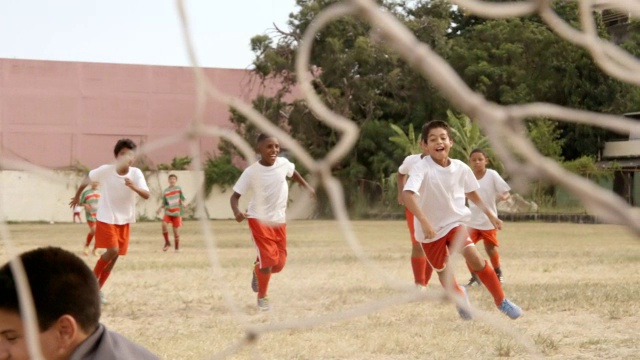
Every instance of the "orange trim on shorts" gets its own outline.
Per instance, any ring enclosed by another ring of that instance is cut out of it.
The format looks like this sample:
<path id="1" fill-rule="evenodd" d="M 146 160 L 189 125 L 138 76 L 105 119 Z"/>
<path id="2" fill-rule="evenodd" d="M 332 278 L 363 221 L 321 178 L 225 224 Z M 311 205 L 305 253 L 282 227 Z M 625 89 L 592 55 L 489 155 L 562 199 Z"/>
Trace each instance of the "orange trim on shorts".
<path id="1" fill-rule="evenodd" d="M 174 228 L 177 228 L 182 226 L 182 220 L 181 216 L 169 216 L 165 214 L 163 218 L 163 222 L 166 223 L 171 223 Z"/>
<path id="2" fill-rule="evenodd" d="M 411 243 L 413 244 L 417 244 L 420 243 L 416 240 L 415 235 L 414 216 L 410 211 L 409 209 L 405 207 L 405 215 L 408 228 L 409 228 L 410 234 Z"/>
<path id="3" fill-rule="evenodd" d="M 128 249 L 130 233 L 130 224 L 117 225 L 113 224 L 108 224 L 97 220 L 95 235 L 95 248 L 118 248 L 118 255 L 126 255 Z"/>
<path id="4" fill-rule="evenodd" d="M 470 228 L 469 231 L 469 235 L 474 244 L 484 239 L 485 244 L 489 243 L 497 247 L 499 246 L 497 236 L 497 229 L 486 230 L 482 230 Z"/>
<path id="5" fill-rule="evenodd" d="M 252 237 L 258 252 L 258 260 L 260 264 L 260 268 L 268 268 L 283 263 L 286 259 L 287 252 L 286 249 L 286 224 L 268 225 L 254 218 L 248 218 L 248 223 L 252 233 Z"/>
<path id="6" fill-rule="evenodd" d="M 428 243 L 422 243 L 422 246 L 428 261 L 436 272 L 444 270 L 449 257 L 451 247 L 455 245 L 457 249 L 461 250 L 464 248 L 473 244 L 465 227 L 460 225 L 449 231 L 446 235 L 435 241 Z"/>

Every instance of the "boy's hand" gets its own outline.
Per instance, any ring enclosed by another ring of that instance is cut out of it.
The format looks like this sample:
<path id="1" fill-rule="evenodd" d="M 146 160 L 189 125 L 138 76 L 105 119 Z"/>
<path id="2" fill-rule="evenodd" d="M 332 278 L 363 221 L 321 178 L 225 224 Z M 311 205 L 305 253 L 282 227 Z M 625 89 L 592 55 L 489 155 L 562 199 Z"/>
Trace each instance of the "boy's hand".
<path id="1" fill-rule="evenodd" d="M 437 233 L 430 223 L 426 222 L 421 222 L 421 227 L 422 227 L 425 238 L 426 239 L 433 239 L 436 237 Z"/>
<path id="2" fill-rule="evenodd" d="M 498 218 L 495 216 L 490 216 L 489 219 L 493 226 L 498 230 L 502 230 L 503 221 Z"/>
<path id="3" fill-rule="evenodd" d="M 78 197 L 75 197 L 71 198 L 71 200 L 69 204 L 70 208 L 73 208 L 79 204 L 79 202 L 80 202 Z"/>
<path id="4" fill-rule="evenodd" d="M 235 215 L 234 213 L 236 221 L 240 223 L 241 222 L 247 217 L 247 215 L 246 213 L 238 212 Z"/>
<path id="5" fill-rule="evenodd" d="M 125 185 L 130 188 L 133 189 L 134 189 L 135 186 L 134 185 L 131 179 L 127 178 L 123 179 L 125 180 Z"/>

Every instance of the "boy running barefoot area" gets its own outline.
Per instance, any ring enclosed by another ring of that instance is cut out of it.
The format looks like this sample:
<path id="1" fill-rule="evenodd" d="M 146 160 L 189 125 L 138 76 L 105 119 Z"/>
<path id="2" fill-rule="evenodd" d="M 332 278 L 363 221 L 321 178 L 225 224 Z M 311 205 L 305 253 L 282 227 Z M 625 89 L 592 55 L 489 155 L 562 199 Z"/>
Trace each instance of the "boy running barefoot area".
<path id="1" fill-rule="evenodd" d="M 490 160 L 487 155 L 482 149 L 473 149 L 470 155 L 470 163 L 471 167 L 480 187 L 477 192 L 484 203 L 494 214 L 497 214 L 497 207 L 496 202 L 507 200 L 510 196 L 510 187 L 495 170 L 485 168 Z M 497 248 L 499 246 L 497 236 L 497 230 L 484 214 L 481 209 L 471 202 L 468 205 L 471 211 L 471 218 L 467 223 L 470 238 L 475 244 L 484 239 L 484 247 L 498 278 L 501 284 L 503 282 L 503 276 L 501 271 L 499 254 Z M 466 286 L 480 285 L 480 279 L 471 271 L 471 278 Z"/>
<path id="2" fill-rule="evenodd" d="M 158 208 L 157 213 L 158 215 L 164 208 L 164 215 L 162 221 L 162 232 L 165 242 L 163 249 L 163 251 L 167 251 L 171 246 L 169 239 L 167 224 L 172 224 L 174 238 L 175 250 L 177 253 L 179 250 L 180 238 L 179 229 L 182 225 L 182 219 L 181 215 L 184 202 L 186 199 L 182 191 L 181 187 L 176 185 L 178 179 L 175 174 L 170 174 L 168 177 L 169 186 L 163 192 L 162 205 Z"/>
<path id="3" fill-rule="evenodd" d="M 287 255 L 286 242 L 286 210 L 288 198 L 288 188 L 287 177 L 290 177 L 315 196 L 315 191 L 295 169 L 295 165 L 285 158 L 279 157 L 280 149 L 279 141 L 273 136 L 262 134 L 257 139 L 256 149 L 261 159 L 245 169 L 233 188 L 234 192 L 230 198 L 230 204 L 236 220 L 240 222 L 247 218 L 253 241 L 257 251 L 257 259 L 254 264 L 251 286 L 253 291 L 257 293 L 257 304 L 259 309 L 263 311 L 269 310 L 267 292 L 271 274 L 281 272 L 285 265 Z M 239 210 L 239 198 L 250 191 L 253 193 L 246 213 Z"/>
<path id="4" fill-rule="evenodd" d="M 101 289 L 110 275 L 119 256 L 127 253 L 129 242 L 130 224 L 136 221 L 135 203 L 137 195 L 145 199 L 149 199 L 150 193 L 145 179 L 141 170 L 131 166 L 135 159 L 136 144 L 131 139 L 120 139 L 114 147 L 114 153 L 116 160 L 115 164 L 103 165 L 91 171 L 83 180 L 69 206 L 73 207 L 79 203 L 81 193 L 88 184 L 93 181 L 99 182 L 102 186 L 100 199 L 96 216 L 97 221 L 95 237 L 96 247 L 106 249 L 97 262 L 94 268 L 94 273 L 98 280 Z"/>
<path id="5" fill-rule="evenodd" d="M 458 305 L 458 312 L 463 319 L 472 319 L 468 306 L 468 295 L 465 288 L 459 286 L 447 264 L 450 251 L 461 251 L 470 269 L 476 273 L 494 299 L 495 305 L 512 320 L 522 316 L 522 310 L 516 305 L 506 298 L 501 285 L 491 265 L 482 258 L 470 238 L 464 225 L 470 215 L 470 210 L 465 205 L 465 196 L 479 207 L 496 229 L 501 229 L 503 223 L 485 205 L 477 192 L 479 185 L 471 169 L 460 160 L 450 159 L 448 155 L 453 143 L 450 137 L 448 124 L 442 121 L 432 121 L 422 128 L 422 138 L 426 140 L 429 157 L 425 157 L 413 167 L 403 192 L 403 196 L 406 207 L 414 214 L 415 224 L 415 237 L 422 245 L 428 261 L 437 273 L 441 284 L 448 290 L 454 290 L 462 297 L 464 306 Z"/>
<path id="6" fill-rule="evenodd" d="M 433 269 L 428 262 L 421 245 L 415 238 L 414 233 L 414 216 L 405 206 L 405 216 L 409 230 L 412 247 L 411 256 L 411 264 L 414 276 L 414 284 L 421 289 L 425 288 L 431 277 Z M 398 204 L 404 205 L 402 193 L 408 177 L 409 172 L 414 165 L 426 156 L 428 156 L 428 151 L 425 142 L 421 139 L 422 154 L 414 154 L 406 157 L 398 170 L 397 182 L 398 192 Z"/>
<path id="7" fill-rule="evenodd" d="M 98 189 L 99 187 L 99 182 L 92 182 L 91 187 L 83 192 L 79 204 L 85 208 L 85 216 L 89 231 L 86 238 L 84 249 L 84 254 L 86 257 L 89 253 L 89 247 L 95 234 L 97 208 L 100 196 Z M 93 252 L 92 250 L 93 256 L 98 256 L 97 249 L 94 242 Z"/>

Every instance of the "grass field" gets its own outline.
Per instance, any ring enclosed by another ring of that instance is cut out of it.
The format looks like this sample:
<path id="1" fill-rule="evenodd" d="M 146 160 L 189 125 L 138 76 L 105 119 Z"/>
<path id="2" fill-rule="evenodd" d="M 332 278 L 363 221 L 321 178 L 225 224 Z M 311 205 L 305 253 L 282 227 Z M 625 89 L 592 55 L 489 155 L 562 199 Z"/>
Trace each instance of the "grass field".
<path id="1" fill-rule="evenodd" d="M 165 359 L 206 359 L 227 350 L 233 353 L 228 359 L 484 359 L 503 357 L 515 359 L 539 358 L 574 359 L 640 359 L 640 240 L 619 226 L 533 223 L 507 223 L 499 235 L 505 293 L 526 311 L 522 318 L 512 321 L 497 311 L 485 288 L 470 288 L 471 304 L 480 311 L 478 318 L 470 322 L 461 321 L 451 303 L 426 300 L 383 305 L 407 293 L 397 288 L 411 289 L 410 244 L 406 227 L 403 221 L 359 221 L 351 223 L 364 252 L 375 263 L 373 268 L 362 263 L 346 243 L 335 221 L 295 221 L 288 224 L 289 256 L 285 271 L 272 277 L 269 295 L 273 310 L 260 313 L 255 306 L 255 294 L 250 290 L 251 264 L 255 255 L 246 223 L 240 224 L 230 221 L 212 221 L 206 225 L 214 234 L 220 268 L 213 267 L 199 223 L 187 221 L 182 231 L 182 252 L 161 252 L 162 242 L 159 223 L 147 222 L 133 225 L 129 255 L 120 259 L 104 289 L 109 303 L 103 307 L 102 323 L 145 346 Z M 59 246 L 81 254 L 86 224 L 13 224 L 8 226 L 12 241 L 20 251 L 48 245 Z M 260 333 L 256 341 L 235 351 L 233 347 L 247 338 L 247 329 L 273 329 Z M 468 274 L 460 257 L 454 257 L 453 262 L 459 282 L 467 282 Z M 424 297 L 441 294 L 441 287 L 434 277 Z M 5 244 L 0 247 L 0 261 L 8 260 Z M 83 256 L 92 269 L 97 259 Z M 344 318 L 356 309 L 365 315 Z M 532 343 L 537 352 L 530 353 L 525 346 Z"/>

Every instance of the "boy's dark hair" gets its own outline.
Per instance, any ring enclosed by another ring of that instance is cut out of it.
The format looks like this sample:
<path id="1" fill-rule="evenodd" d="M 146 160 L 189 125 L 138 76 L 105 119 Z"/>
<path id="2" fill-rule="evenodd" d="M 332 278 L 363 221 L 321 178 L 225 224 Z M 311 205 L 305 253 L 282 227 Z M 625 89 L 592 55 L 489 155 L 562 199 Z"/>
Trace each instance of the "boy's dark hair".
<path id="1" fill-rule="evenodd" d="M 446 130 L 448 136 L 450 137 L 450 129 L 449 125 L 445 122 L 441 120 L 434 120 L 425 124 L 422 128 L 421 135 L 424 142 L 426 142 L 427 141 L 429 132 L 434 129 L 438 128 L 442 128 Z"/>
<path id="2" fill-rule="evenodd" d="M 137 146 L 132 139 L 124 138 L 119 140 L 118 141 L 114 148 L 114 156 L 117 157 L 118 153 L 124 148 L 125 148 L 132 150 L 137 150 Z"/>
<path id="3" fill-rule="evenodd" d="M 257 138 L 256 142 L 256 146 L 258 145 L 263 141 L 269 138 L 275 138 L 274 136 L 264 133 L 260 133 Z"/>
<path id="4" fill-rule="evenodd" d="M 19 257 L 22 261 L 31 291 L 37 315 L 38 325 L 41 332 L 48 330 L 62 315 L 70 315 L 75 319 L 81 329 L 88 334 L 92 333 L 98 325 L 100 314 L 100 308 L 99 285 L 93 272 L 79 257 L 68 251 L 54 247 L 47 247 L 25 252 Z M 17 291 L 16 281 L 9 263 L 5 263 L 0 269 L 0 309 L 20 315 L 20 308 Z"/>
<path id="5" fill-rule="evenodd" d="M 488 159 L 489 158 L 487 154 L 483 149 L 480 148 L 476 148 L 472 150 L 469 155 L 470 156 L 476 153 L 479 153 L 483 155 L 484 157 Z"/>
<path id="6" fill-rule="evenodd" d="M 169 179 L 173 177 L 174 178 L 177 180 L 178 179 L 177 175 L 173 174 L 170 174 L 168 177 Z"/>

